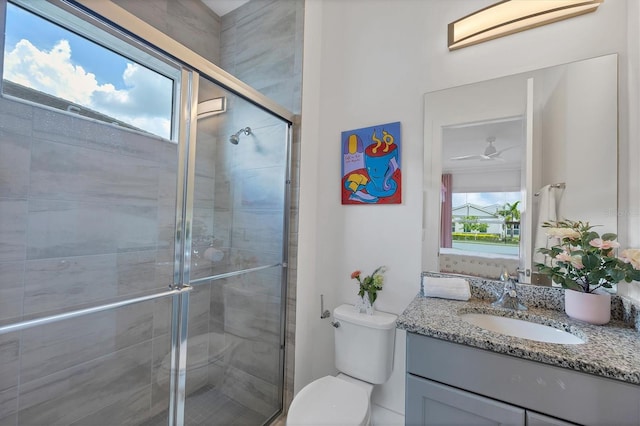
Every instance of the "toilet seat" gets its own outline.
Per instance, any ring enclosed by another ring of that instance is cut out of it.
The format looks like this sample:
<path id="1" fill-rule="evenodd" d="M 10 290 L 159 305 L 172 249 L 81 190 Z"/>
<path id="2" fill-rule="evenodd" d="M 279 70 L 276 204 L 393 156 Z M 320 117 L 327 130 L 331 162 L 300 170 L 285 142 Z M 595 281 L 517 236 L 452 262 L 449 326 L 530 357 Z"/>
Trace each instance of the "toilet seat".
<path id="1" fill-rule="evenodd" d="M 369 396 L 364 389 L 354 384 L 332 376 L 325 376 L 305 386 L 294 399 L 290 407 L 287 417 L 287 426 L 310 425 L 338 425 L 342 426 L 353 425 L 367 425 L 369 421 Z"/>

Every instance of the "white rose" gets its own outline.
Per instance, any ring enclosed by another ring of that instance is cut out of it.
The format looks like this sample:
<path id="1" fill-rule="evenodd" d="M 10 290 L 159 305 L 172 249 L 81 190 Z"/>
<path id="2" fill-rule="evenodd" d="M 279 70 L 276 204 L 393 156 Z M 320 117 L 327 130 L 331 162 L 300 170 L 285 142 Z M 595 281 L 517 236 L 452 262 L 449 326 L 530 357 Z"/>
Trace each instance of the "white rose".
<path id="1" fill-rule="evenodd" d="M 574 229 L 568 228 L 549 228 L 547 231 L 547 235 L 551 238 L 567 238 L 571 239 L 580 238 L 580 233 Z"/>
<path id="2" fill-rule="evenodd" d="M 620 258 L 626 263 L 631 263 L 634 268 L 640 270 L 640 249 L 626 249 L 622 251 Z"/>

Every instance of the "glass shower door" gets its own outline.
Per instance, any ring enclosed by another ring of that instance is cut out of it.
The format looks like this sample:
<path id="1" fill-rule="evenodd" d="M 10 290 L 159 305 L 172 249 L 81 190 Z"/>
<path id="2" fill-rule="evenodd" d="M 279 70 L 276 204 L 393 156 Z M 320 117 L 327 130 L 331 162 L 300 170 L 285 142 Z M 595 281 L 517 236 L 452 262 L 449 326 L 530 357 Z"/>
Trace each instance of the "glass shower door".
<path id="1" fill-rule="evenodd" d="M 225 111 L 217 114 L 200 115 L 197 128 L 192 235 L 191 284 L 194 288 L 190 296 L 186 389 L 185 424 L 263 424 L 280 411 L 282 402 L 285 284 L 286 232 L 288 153 L 288 124 L 204 78 L 199 78 L 199 105 L 214 99 L 224 99 Z"/>

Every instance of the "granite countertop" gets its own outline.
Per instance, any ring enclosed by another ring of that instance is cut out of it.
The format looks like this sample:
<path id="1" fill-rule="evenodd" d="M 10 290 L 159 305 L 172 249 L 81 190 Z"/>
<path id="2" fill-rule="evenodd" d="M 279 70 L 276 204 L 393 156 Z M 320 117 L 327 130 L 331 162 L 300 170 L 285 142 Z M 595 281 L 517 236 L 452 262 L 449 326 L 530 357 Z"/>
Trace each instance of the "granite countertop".
<path id="1" fill-rule="evenodd" d="M 597 326 L 570 319 L 563 311 L 529 306 L 527 311 L 517 311 L 492 307 L 489 300 L 483 300 L 475 297 L 467 301 L 461 301 L 423 297 L 419 293 L 397 320 L 397 328 L 427 336 L 547 364 L 619 380 L 633 384 L 640 384 L 640 335 L 633 326 L 619 320 L 613 320 L 607 325 Z M 571 345 L 540 342 L 508 336 L 485 330 L 464 321 L 459 315 L 463 313 L 488 313 L 527 320 L 565 330 L 585 340 L 584 344 Z"/>

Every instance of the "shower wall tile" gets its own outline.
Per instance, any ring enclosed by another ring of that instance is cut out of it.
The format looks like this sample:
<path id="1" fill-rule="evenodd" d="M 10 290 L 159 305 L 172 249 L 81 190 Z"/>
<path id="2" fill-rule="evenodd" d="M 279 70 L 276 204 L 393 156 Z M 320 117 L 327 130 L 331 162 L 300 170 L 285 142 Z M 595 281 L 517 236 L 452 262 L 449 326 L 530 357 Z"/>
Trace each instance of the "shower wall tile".
<path id="1" fill-rule="evenodd" d="M 157 253 L 155 271 L 155 275 L 156 283 L 155 288 L 166 290 L 174 283 L 174 254 L 173 250 L 159 250 Z"/>
<path id="2" fill-rule="evenodd" d="M 259 340 L 254 340 L 228 335 L 234 342 L 233 349 L 229 358 L 229 365 L 250 375 L 277 386 L 281 378 L 279 369 L 273 367 L 278 365 L 280 354 L 280 346 L 278 341 L 267 342 Z"/>
<path id="3" fill-rule="evenodd" d="M 88 362 L 147 340 L 151 339 L 153 306 L 152 301 L 87 316 L 80 321 L 76 319 L 67 320 L 25 330 L 22 339 L 21 381 L 28 382 Z"/>
<path id="4" fill-rule="evenodd" d="M 18 261 L 16 262 L 0 262 L 0 320 L 11 318 L 17 318 L 21 316 L 22 312 L 24 289 L 24 262 Z"/>
<path id="5" fill-rule="evenodd" d="M 296 47 L 295 41 L 297 2 L 289 1 L 270 1 L 267 6 L 250 12 L 236 20 L 236 74 L 241 80 L 250 82 L 252 86 L 266 94 L 265 90 L 278 84 L 290 87 L 294 71 Z M 281 98 L 271 98 L 290 108 L 291 95 L 293 91 L 289 88 L 286 105 Z"/>
<path id="6" fill-rule="evenodd" d="M 209 331 L 210 290 L 211 284 L 203 284 L 195 286 L 189 297 L 189 314 L 188 335 L 191 336 L 206 335 Z"/>
<path id="7" fill-rule="evenodd" d="M 214 63 L 219 63 L 219 44 L 220 18 L 201 2 L 188 0 L 146 0 L 142 3 L 138 0 L 118 0 L 114 2 L 148 23 Z"/>
<path id="8" fill-rule="evenodd" d="M 39 259 L 57 257 L 90 255 L 149 249 L 155 249 L 157 241 L 157 208 L 152 206 L 118 205 L 108 205 L 71 201 L 46 200 L 32 199 L 29 203 L 28 223 L 29 227 L 27 255 L 29 259 Z"/>
<path id="9" fill-rule="evenodd" d="M 211 208 L 214 203 L 215 179 L 211 177 L 208 177 L 196 175 L 194 182 L 194 207 L 198 207 L 203 208 L 207 207 Z"/>
<path id="10" fill-rule="evenodd" d="M 153 337 L 155 338 L 169 334 L 171 331 L 172 303 L 172 297 L 165 298 L 154 300 L 153 315 Z"/>
<path id="11" fill-rule="evenodd" d="M 146 250 L 148 251 L 129 252 L 117 254 L 117 295 L 123 295 L 147 291 L 155 289 L 159 289 L 156 278 L 156 250 Z"/>
<path id="12" fill-rule="evenodd" d="M 220 212 L 229 211 L 231 207 L 231 185 L 229 179 L 226 174 L 218 173 L 215 178 L 215 186 L 214 199 L 215 201 L 214 208 L 216 212 Z"/>
<path id="13" fill-rule="evenodd" d="M 151 140 L 144 135 L 144 139 L 146 146 L 153 150 L 154 156 L 149 159 L 157 160 L 160 165 L 168 172 L 177 175 L 178 167 L 178 144 L 173 142 L 162 140 Z"/>
<path id="14" fill-rule="evenodd" d="M 34 138 L 85 148 L 93 149 L 104 152 L 116 153 L 153 161 L 158 159 L 157 146 L 162 140 L 149 135 L 139 134 L 117 127 L 98 122 L 80 119 L 68 114 L 58 111 L 39 108 L 34 108 L 33 134 Z"/>
<path id="15" fill-rule="evenodd" d="M 17 407 L 18 403 L 17 398 L 18 392 L 18 388 L 19 387 L 15 386 L 4 391 L 0 391 L 0 426 L 17 426 Z"/>
<path id="16" fill-rule="evenodd" d="M 165 334 L 152 340 L 152 361 L 151 384 L 151 416 L 155 415 L 167 409 L 169 405 L 170 369 L 171 366 L 170 361 L 171 346 L 170 335 Z"/>
<path id="17" fill-rule="evenodd" d="M 20 134 L 0 130 L 0 197 L 15 198 L 26 198 L 29 188 L 30 147 L 30 138 Z"/>
<path id="18" fill-rule="evenodd" d="M 226 284 L 224 288 L 225 318 L 225 331 L 240 337 L 252 340 L 270 342 L 279 342 L 281 301 L 279 296 L 273 296 L 263 293 L 256 285 L 234 284 Z"/>
<path id="19" fill-rule="evenodd" d="M 141 389 L 148 385 L 151 379 L 151 342 L 147 341 L 100 358 L 21 385 L 20 400 L 20 409 L 18 413 L 19 424 L 30 425 L 44 424 L 49 425 L 70 424 L 115 403 L 123 393 Z"/>
<path id="20" fill-rule="evenodd" d="M 40 198 L 53 198 L 61 200 L 78 200 L 89 202 L 108 204 L 112 203 L 154 206 L 157 204 L 158 188 L 158 167 L 155 163 L 137 158 L 101 151 L 39 140 L 34 140 L 32 144 L 30 184 L 30 196 Z"/>
<path id="21" fill-rule="evenodd" d="M 224 139 L 220 140 L 217 135 L 222 127 L 223 120 L 217 118 L 221 116 L 215 116 L 206 119 L 212 122 L 207 124 L 207 127 L 203 129 L 202 121 L 199 123 L 198 128 L 195 167 L 195 175 L 200 176 L 214 178 L 216 173 L 215 160 L 217 153 L 217 144 L 226 143 Z M 208 85 L 211 83 L 205 83 Z"/>
<path id="22" fill-rule="evenodd" d="M 177 176 L 177 172 L 171 169 L 167 166 L 161 166 L 158 176 L 158 184 L 157 182 L 158 194 L 157 199 L 158 205 L 172 210 L 175 218 L 176 206 Z"/>
<path id="23" fill-rule="evenodd" d="M 31 314 L 56 310 L 62 308 L 68 308 L 117 296 L 118 287 L 117 268 L 117 256 L 113 254 L 106 255 L 82 256 L 52 259 L 28 261 L 26 267 L 24 305 L 24 314 Z"/>
<path id="24" fill-rule="evenodd" d="M 151 387 L 150 385 L 143 388 L 123 393 L 117 396 L 120 398 L 114 403 L 96 412 L 71 423 L 71 426 L 105 426 L 105 421 L 110 425 L 141 425 L 149 416 L 149 409 L 151 402 Z"/>
<path id="25" fill-rule="evenodd" d="M 26 251 L 26 238 L 25 238 L 27 227 L 27 202 L 22 200 L 0 199 L 0 261 L 24 260 Z"/>
<path id="26" fill-rule="evenodd" d="M 5 131 L 18 134 L 27 137 L 31 136 L 32 132 L 32 122 L 34 111 L 34 107 L 21 102 L 16 102 L 3 98 L 2 102 L 0 102 L 0 128 Z"/>
<path id="27" fill-rule="evenodd" d="M 211 289 L 210 306 L 209 310 L 210 314 L 209 319 L 209 328 L 210 332 L 220 333 L 224 332 L 225 305 L 224 303 L 223 282 L 227 280 L 217 280 L 211 284 Z"/>
<path id="28" fill-rule="evenodd" d="M 283 227 L 282 211 L 274 210 L 246 210 L 242 211 L 236 211 L 234 218 L 237 224 L 234 228 L 232 237 L 234 242 L 234 248 L 248 250 L 254 250 L 257 252 L 277 252 L 281 251 Z"/>
<path id="29" fill-rule="evenodd" d="M 6 391 L 18 385 L 18 375 L 20 362 L 19 357 L 19 333 L 12 333 L 0 335 L 0 392 Z"/>
<path id="30" fill-rule="evenodd" d="M 164 251 L 172 250 L 175 244 L 176 214 L 175 201 L 172 206 L 159 206 L 157 213 L 157 250 Z"/>
<path id="31" fill-rule="evenodd" d="M 237 368 L 229 367 L 227 370 L 224 381 L 221 387 L 223 393 L 237 402 L 267 417 L 273 415 L 280 405 L 277 386 L 251 375 Z"/>

